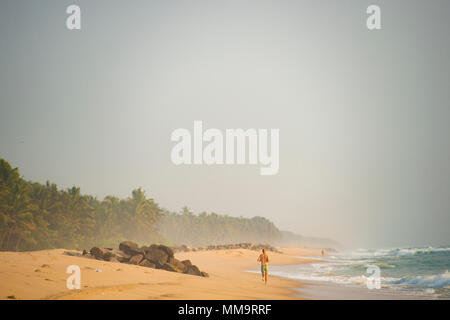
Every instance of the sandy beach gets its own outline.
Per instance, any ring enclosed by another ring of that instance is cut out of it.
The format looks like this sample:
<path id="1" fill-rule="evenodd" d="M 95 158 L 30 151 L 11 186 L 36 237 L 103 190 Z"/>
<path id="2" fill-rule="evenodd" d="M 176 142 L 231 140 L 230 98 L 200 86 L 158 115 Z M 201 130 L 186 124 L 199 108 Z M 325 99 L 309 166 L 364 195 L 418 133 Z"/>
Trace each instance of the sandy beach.
<path id="1" fill-rule="evenodd" d="M 275 277 L 270 277 L 267 287 L 262 283 L 260 274 L 251 273 L 247 270 L 257 270 L 259 266 L 256 261 L 259 252 L 243 249 L 175 253 L 175 257 L 181 260 L 188 259 L 210 274 L 208 278 L 153 269 L 129 264 L 109 262 L 65 255 L 63 249 L 28 252 L 0 252 L 0 299 L 75 299 L 297 299 L 302 298 L 294 288 L 302 288 L 302 282 Z M 285 248 L 282 254 L 270 252 L 271 265 L 282 265 L 307 263 L 311 261 L 297 256 L 311 256 L 320 254 L 318 250 Z M 66 272 L 68 265 L 78 265 L 81 270 L 81 290 L 70 290 L 66 288 L 66 281 L 69 276 Z"/>

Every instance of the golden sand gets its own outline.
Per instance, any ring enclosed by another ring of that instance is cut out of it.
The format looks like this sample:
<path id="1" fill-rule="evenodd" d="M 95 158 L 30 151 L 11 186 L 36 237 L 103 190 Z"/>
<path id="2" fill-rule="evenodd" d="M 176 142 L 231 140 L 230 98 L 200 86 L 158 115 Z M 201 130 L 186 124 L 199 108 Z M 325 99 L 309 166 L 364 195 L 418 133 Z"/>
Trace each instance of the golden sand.
<path id="1" fill-rule="evenodd" d="M 242 249 L 175 253 L 175 257 L 181 260 L 188 259 L 202 270 L 210 274 L 209 278 L 176 273 L 120 263 L 109 262 L 65 255 L 63 249 L 27 252 L 0 252 L 0 299 L 14 298 L 19 299 L 296 299 L 300 297 L 291 289 L 302 287 L 301 282 L 274 277 L 269 277 L 269 282 L 267 286 L 262 282 L 260 274 L 245 272 L 249 270 L 257 270 L 259 266 L 256 260 L 260 252 Z M 309 262 L 309 260 L 291 256 L 305 256 L 320 255 L 320 250 L 285 248 L 282 254 L 269 252 L 270 264 L 275 265 L 297 264 Z M 81 290 L 68 290 L 65 282 L 69 276 L 66 272 L 68 265 L 78 265 L 81 270 Z"/>

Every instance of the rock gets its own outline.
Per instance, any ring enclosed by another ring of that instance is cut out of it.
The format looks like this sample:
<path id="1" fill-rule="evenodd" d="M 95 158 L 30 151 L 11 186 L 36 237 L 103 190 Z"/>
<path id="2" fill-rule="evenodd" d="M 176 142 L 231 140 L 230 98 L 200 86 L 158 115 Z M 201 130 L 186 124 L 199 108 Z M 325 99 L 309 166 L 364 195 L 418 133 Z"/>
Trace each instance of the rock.
<path id="1" fill-rule="evenodd" d="M 135 242 L 129 241 L 124 241 L 119 244 L 119 249 L 122 251 L 135 250 L 139 248 L 139 247 Z"/>
<path id="2" fill-rule="evenodd" d="M 132 256 L 128 261 L 129 264 L 139 265 L 139 264 L 144 258 L 145 257 L 141 254 L 137 254 L 137 255 Z"/>
<path id="3" fill-rule="evenodd" d="M 104 253 L 102 258 L 106 261 L 111 261 L 112 258 L 113 260 L 113 258 L 117 260 L 117 258 L 115 258 L 115 256 L 112 252 L 108 251 Z"/>
<path id="4" fill-rule="evenodd" d="M 169 258 L 168 261 L 168 263 L 174 266 L 182 272 L 186 271 L 187 270 L 187 266 L 180 261 L 174 258 Z"/>
<path id="5" fill-rule="evenodd" d="M 177 267 L 172 264 L 166 262 L 166 263 L 160 268 L 165 270 L 168 271 L 182 273 L 182 270 L 178 269 Z"/>
<path id="6" fill-rule="evenodd" d="M 114 248 L 113 253 L 114 253 L 116 258 L 121 262 L 127 262 L 130 258 L 131 256 L 123 252 L 124 251 L 116 250 Z"/>
<path id="7" fill-rule="evenodd" d="M 174 253 L 172 249 L 170 247 L 163 245 L 159 245 L 159 249 L 163 251 L 167 254 L 169 258 L 173 258 L 174 257 Z"/>
<path id="8" fill-rule="evenodd" d="M 108 261 L 111 262 L 115 262 L 120 263 L 120 261 L 115 257 L 110 257 Z"/>
<path id="9" fill-rule="evenodd" d="M 103 255 L 103 259 L 107 261 L 111 261 L 112 258 L 120 262 L 126 262 L 130 259 L 130 255 L 127 254 L 122 251 L 115 249 L 107 249 L 107 250 Z"/>
<path id="10" fill-rule="evenodd" d="M 160 245 L 156 244 L 153 244 L 149 246 L 143 246 L 141 249 L 146 253 L 150 251 L 156 250 L 160 250 Z"/>
<path id="11" fill-rule="evenodd" d="M 192 265 L 192 264 L 190 260 L 184 260 L 180 262 L 185 265 L 187 267 L 193 266 Z"/>
<path id="12" fill-rule="evenodd" d="M 77 252 L 69 251 L 64 251 L 65 256 L 66 255 L 73 256 L 81 256 L 81 254 Z"/>
<path id="13" fill-rule="evenodd" d="M 131 256 L 139 254 L 143 254 L 144 252 L 143 250 L 139 248 L 139 247 L 136 243 L 129 241 L 124 241 L 119 244 L 119 250 L 120 250 L 127 254 Z"/>
<path id="14" fill-rule="evenodd" d="M 193 275 L 201 276 L 201 272 L 197 266 L 193 265 L 192 265 L 187 268 L 187 269 L 184 273 L 188 274 Z"/>
<path id="15" fill-rule="evenodd" d="M 130 259 L 132 255 L 130 255 L 120 250 L 114 249 L 110 252 L 121 262 L 126 262 Z"/>
<path id="16" fill-rule="evenodd" d="M 152 247 L 146 252 L 145 257 L 146 259 L 153 263 L 159 268 L 160 268 L 167 262 L 169 257 L 166 253 L 166 252 L 155 247 Z"/>
<path id="17" fill-rule="evenodd" d="M 156 265 L 148 260 L 147 259 L 143 259 L 139 264 L 140 266 L 152 268 L 156 268 Z"/>
<path id="18" fill-rule="evenodd" d="M 157 249 L 159 249 L 159 245 L 157 244 L 153 244 L 151 245 L 148 247 L 149 246 L 145 246 L 146 250 L 147 251 Z"/>
<path id="19" fill-rule="evenodd" d="M 109 251 L 107 249 L 98 247 L 92 247 L 90 251 L 91 255 L 95 257 L 97 259 L 103 260 L 104 258 L 103 259 L 104 255 Z"/>
<path id="20" fill-rule="evenodd" d="M 161 269 L 172 272 L 182 273 L 205 277 L 209 277 L 208 273 L 200 271 L 198 267 L 192 264 L 190 260 L 186 260 L 180 261 L 174 257 L 174 251 L 181 251 L 186 252 L 190 251 L 228 249 L 235 245 L 212 245 L 202 248 L 191 248 L 185 245 L 171 248 L 167 246 L 154 244 L 149 246 L 138 247 L 136 243 L 130 241 L 126 241 L 119 244 L 119 250 L 110 248 L 92 247 L 89 254 L 85 249 L 82 254 L 77 252 L 63 252 L 69 255 L 80 256 L 113 262 L 128 263 L 145 267 Z M 240 244 L 240 247 L 250 244 Z M 40 273 L 40 270 L 35 271 Z"/>

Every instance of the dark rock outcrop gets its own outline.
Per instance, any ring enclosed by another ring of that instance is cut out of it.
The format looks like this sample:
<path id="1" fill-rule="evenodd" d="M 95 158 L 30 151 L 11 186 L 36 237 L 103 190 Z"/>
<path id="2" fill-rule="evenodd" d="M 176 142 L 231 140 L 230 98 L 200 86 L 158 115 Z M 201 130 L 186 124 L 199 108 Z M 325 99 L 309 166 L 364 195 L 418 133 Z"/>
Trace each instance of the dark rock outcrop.
<path id="1" fill-rule="evenodd" d="M 125 263 L 151 268 L 161 269 L 172 272 L 183 273 L 193 275 L 208 277 L 208 273 L 200 271 L 198 267 L 192 264 L 190 260 L 180 261 L 174 257 L 174 250 L 167 246 L 154 244 L 147 246 L 140 247 L 135 243 L 130 241 L 120 242 L 119 249 L 95 247 L 92 247 L 89 254 L 85 249 L 82 254 L 77 253 L 77 256 L 89 257 L 105 261 Z M 185 246 L 186 250 L 191 248 Z"/>
<path id="2" fill-rule="evenodd" d="M 126 262 L 130 259 L 130 255 L 129 255 L 122 251 L 114 249 L 106 249 L 108 250 L 105 254 L 104 252 L 103 258 L 105 261 L 109 261 L 116 260 L 120 262 Z"/>
<path id="3" fill-rule="evenodd" d="M 197 266 L 193 265 L 192 265 L 190 266 L 189 266 L 185 272 L 187 274 L 199 276 L 202 276 L 201 272 Z"/>
<path id="4" fill-rule="evenodd" d="M 187 266 L 181 262 L 181 261 L 174 258 L 169 258 L 168 263 L 175 267 L 182 272 L 188 271 L 187 270 Z"/>
<path id="5" fill-rule="evenodd" d="M 177 268 L 176 266 L 172 264 L 167 262 L 168 263 L 166 263 L 160 268 L 165 270 L 168 271 L 181 273 L 183 272 L 182 270 Z"/>
<path id="6" fill-rule="evenodd" d="M 192 264 L 190 260 L 184 260 L 180 262 L 182 263 L 187 267 L 192 266 Z"/>
<path id="7" fill-rule="evenodd" d="M 141 254 L 138 254 L 133 256 L 128 260 L 129 265 L 130 264 L 139 265 L 140 263 L 144 258 L 145 257 Z"/>
<path id="8" fill-rule="evenodd" d="M 145 258 L 156 265 L 159 269 L 160 268 L 167 262 L 169 257 L 166 253 L 166 252 L 155 247 L 151 247 L 145 254 Z"/>
<path id="9" fill-rule="evenodd" d="M 144 254 L 144 251 L 141 249 L 139 247 L 136 243 L 129 241 L 124 241 L 126 242 L 121 242 L 119 245 L 119 250 L 120 250 L 129 255 L 132 256 L 139 254 Z"/>
<path id="10" fill-rule="evenodd" d="M 151 268 L 156 268 L 156 265 L 148 260 L 147 259 L 143 259 L 139 264 L 141 266 Z"/>
<path id="11" fill-rule="evenodd" d="M 106 248 L 94 247 L 90 250 L 91 255 L 95 257 L 97 259 L 102 260 L 104 259 L 104 255 L 109 251 Z"/>
<path id="12" fill-rule="evenodd" d="M 161 250 L 167 254 L 169 258 L 173 258 L 174 257 L 174 253 L 172 249 L 170 247 L 163 245 L 159 245 L 159 250 Z"/>

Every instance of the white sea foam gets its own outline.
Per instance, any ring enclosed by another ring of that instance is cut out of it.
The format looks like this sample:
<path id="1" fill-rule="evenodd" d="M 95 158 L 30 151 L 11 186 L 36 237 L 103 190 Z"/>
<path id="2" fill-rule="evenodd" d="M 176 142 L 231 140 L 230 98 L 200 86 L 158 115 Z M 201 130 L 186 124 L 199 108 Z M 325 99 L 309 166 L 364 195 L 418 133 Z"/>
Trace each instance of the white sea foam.
<path id="1" fill-rule="evenodd" d="M 412 247 L 369 249 L 360 249 L 346 253 L 340 252 L 331 256 L 315 257 L 316 262 L 295 266 L 271 267 L 271 274 L 288 278 L 306 281 L 319 281 L 352 286 L 365 286 L 367 282 L 367 266 L 376 265 L 381 268 L 381 276 L 380 280 L 382 289 L 390 291 L 436 297 L 450 297 L 450 273 L 445 269 L 450 268 L 450 247 Z"/>
<path id="2" fill-rule="evenodd" d="M 348 277 L 348 276 L 335 275 L 331 272 L 327 273 L 295 273 L 279 271 L 272 271 L 271 274 L 277 276 L 298 280 L 309 281 L 332 282 L 332 283 L 350 285 L 366 285 L 367 279 L 364 275 Z M 382 284 L 388 284 L 399 279 L 394 278 L 387 278 L 381 277 L 380 280 Z"/>
<path id="3" fill-rule="evenodd" d="M 350 253 L 350 257 L 356 257 L 358 256 L 363 257 L 367 257 L 390 256 L 388 255 L 396 256 L 409 255 L 420 254 L 424 254 L 436 252 L 450 252 L 450 247 L 437 247 L 439 248 L 428 246 L 430 247 L 411 247 L 405 248 L 407 247 L 394 248 L 372 249 L 365 249 L 361 248 L 354 251 Z"/>
<path id="4" fill-rule="evenodd" d="M 445 288 L 450 286 L 450 274 L 447 270 L 446 272 L 442 274 L 423 276 L 410 277 L 406 277 L 396 280 L 389 282 L 393 284 L 404 286 L 408 286 L 428 288 L 438 289 Z"/>

